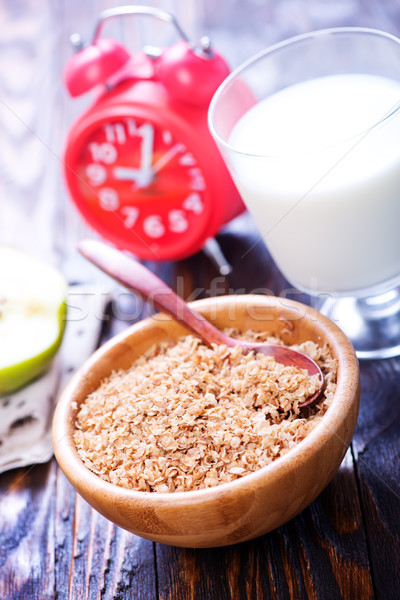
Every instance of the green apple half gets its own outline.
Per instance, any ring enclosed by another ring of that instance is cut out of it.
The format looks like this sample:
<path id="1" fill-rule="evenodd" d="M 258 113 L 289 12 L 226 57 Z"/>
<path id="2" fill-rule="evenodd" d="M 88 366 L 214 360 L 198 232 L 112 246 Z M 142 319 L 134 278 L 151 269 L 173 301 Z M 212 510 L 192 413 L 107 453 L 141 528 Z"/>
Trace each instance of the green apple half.
<path id="1" fill-rule="evenodd" d="M 20 251 L 10 247 L 0 246 L 0 394 L 10 393 L 24 385 L 45 371 L 50 365 L 61 343 L 66 323 L 66 304 L 67 284 L 64 278 L 58 270 Z"/>

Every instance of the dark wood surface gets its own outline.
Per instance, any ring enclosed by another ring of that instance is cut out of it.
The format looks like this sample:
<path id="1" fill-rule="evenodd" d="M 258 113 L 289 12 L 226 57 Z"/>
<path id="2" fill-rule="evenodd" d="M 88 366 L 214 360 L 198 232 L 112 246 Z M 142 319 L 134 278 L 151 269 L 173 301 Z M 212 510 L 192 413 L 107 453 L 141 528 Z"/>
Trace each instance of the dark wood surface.
<path id="1" fill-rule="evenodd" d="M 361 363 L 362 391 L 359 419 L 351 448 L 336 476 L 320 496 L 296 518 L 266 536 L 235 546 L 206 550 L 181 549 L 150 542 L 123 531 L 95 512 L 75 493 L 54 461 L 6 472 L 0 476 L 0 599 L 76 599 L 85 598 L 153 600 L 234 599 L 400 599 L 400 358 Z M 72 104 L 60 86 L 60 71 L 69 54 L 68 35 L 77 30 L 89 37 L 98 11 L 118 3 L 106 2 L 3 0 L 0 5 L 0 84 L 1 88 L 0 179 L 0 240 L 31 248 L 37 255 L 53 253 L 71 282 L 92 280 L 96 275 L 76 254 L 75 244 L 87 232 L 70 206 L 60 175 L 59 158 L 66 129 L 85 104 L 81 99 Z M 262 47 L 296 33 L 327 26 L 348 25 L 371 26 L 400 35 L 400 3 L 396 0 L 365 0 L 316 2 L 279 0 L 264 2 L 224 0 L 215 7 L 212 2 L 158 2 L 163 9 L 176 9 L 184 24 L 195 33 L 213 33 L 234 65 Z M 234 269 L 230 278 L 222 278 L 202 253 L 176 264 L 149 264 L 152 268 L 186 298 L 229 293 L 261 291 L 284 294 L 289 290 L 261 243 L 248 252 L 257 235 L 251 219 L 244 217 L 219 234 L 219 243 Z M 139 317 L 136 300 L 117 293 L 104 322 L 100 343 Z M 124 25 L 115 34 L 128 35 Z M 308 301 L 291 289 L 291 296 Z"/>

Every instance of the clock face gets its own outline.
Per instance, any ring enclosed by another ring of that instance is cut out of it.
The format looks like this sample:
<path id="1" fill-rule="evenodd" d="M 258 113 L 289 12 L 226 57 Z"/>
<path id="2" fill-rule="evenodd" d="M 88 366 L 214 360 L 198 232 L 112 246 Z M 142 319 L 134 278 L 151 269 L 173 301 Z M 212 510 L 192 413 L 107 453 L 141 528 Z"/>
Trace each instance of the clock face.
<path id="1" fill-rule="evenodd" d="M 195 157 L 190 150 L 168 130 L 140 118 L 125 117 L 104 122 L 91 132 L 81 145 L 74 173 L 74 198 L 82 212 L 94 228 L 105 237 L 143 258 L 154 259 L 176 258 L 180 253 L 185 254 L 185 246 L 203 235 L 208 223 L 210 210 L 204 177 Z"/>

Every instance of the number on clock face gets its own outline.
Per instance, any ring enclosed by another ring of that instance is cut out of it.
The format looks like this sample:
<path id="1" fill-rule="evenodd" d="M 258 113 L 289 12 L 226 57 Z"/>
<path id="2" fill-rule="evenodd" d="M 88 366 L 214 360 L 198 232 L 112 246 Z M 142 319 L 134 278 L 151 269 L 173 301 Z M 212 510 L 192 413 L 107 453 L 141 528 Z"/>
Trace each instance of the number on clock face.
<path id="1" fill-rule="evenodd" d="M 173 243 L 175 238 L 187 234 L 204 225 L 206 219 L 205 182 L 202 172 L 193 153 L 168 130 L 159 128 L 152 123 L 139 119 L 127 117 L 105 123 L 92 133 L 84 144 L 79 158 L 78 181 L 81 196 L 104 230 L 109 229 L 130 247 L 129 242 L 146 244 L 147 239 L 153 249 L 162 243 Z"/>

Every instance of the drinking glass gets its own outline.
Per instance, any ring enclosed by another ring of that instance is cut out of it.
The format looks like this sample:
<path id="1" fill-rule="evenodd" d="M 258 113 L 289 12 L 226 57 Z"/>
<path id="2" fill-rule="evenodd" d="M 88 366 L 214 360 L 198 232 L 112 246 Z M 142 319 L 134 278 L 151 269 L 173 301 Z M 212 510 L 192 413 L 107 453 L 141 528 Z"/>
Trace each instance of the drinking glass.
<path id="1" fill-rule="evenodd" d="M 346 27 L 316 31 L 287 40 L 261 52 L 236 69 L 221 85 L 212 100 L 209 110 L 209 127 L 230 172 L 275 262 L 291 285 L 315 298 L 319 309 L 333 319 L 350 338 L 360 358 L 382 358 L 400 355 L 400 40 L 389 34 L 371 29 Z"/>

